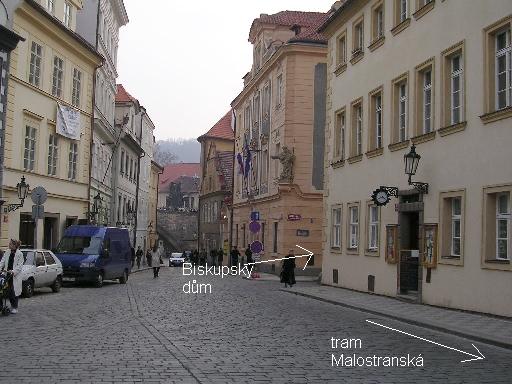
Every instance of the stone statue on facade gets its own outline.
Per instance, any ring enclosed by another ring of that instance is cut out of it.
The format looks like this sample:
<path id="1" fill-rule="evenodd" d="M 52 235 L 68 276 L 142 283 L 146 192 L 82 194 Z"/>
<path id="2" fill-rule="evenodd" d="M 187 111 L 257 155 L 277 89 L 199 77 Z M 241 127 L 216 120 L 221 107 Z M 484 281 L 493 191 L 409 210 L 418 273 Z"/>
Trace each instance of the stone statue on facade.
<path id="1" fill-rule="evenodd" d="M 291 183 L 293 182 L 293 167 L 295 160 L 295 156 L 293 152 L 287 146 L 283 146 L 281 153 L 277 155 L 270 157 L 273 159 L 278 159 L 282 166 L 282 171 L 278 181 L 282 182 L 286 182 Z"/>

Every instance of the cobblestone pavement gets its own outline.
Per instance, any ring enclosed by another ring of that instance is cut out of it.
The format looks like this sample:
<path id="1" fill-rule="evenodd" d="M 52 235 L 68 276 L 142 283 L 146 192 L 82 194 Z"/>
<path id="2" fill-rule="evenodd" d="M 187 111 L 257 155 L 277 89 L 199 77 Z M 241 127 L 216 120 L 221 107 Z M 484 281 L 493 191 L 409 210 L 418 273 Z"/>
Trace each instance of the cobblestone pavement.
<path id="1" fill-rule="evenodd" d="M 280 292 L 278 282 L 255 282 L 236 277 L 208 279 L 196 278 L 200 283 L 211 283 L 212 294 L 183 294 L 182 285 L 190 280 L 180 275 L 180 269 L 162 268 L 159 279 L 153 279 L 150 271 L 140 272 L 131 276 L 127 286 L 112 282 L 100 289 L 85 286 L 64 288 L 60 293 L 38 293 L 33 298 L 20 300 L 20 313 L 0 319 L 3 331 L 1 383 L 300 383 L 512 383 L 512 351 L 474 342 L 487 359 L 466 363 L 459 362 L 470 356 L 365 323 L 367 318 L 472 354 L 472 341 L 307 298 Z M 424 367 L 332 367 L 331 353 L 364 356 L 422 356 Z M 331 338 L 361 338 L 362 349 L 332 350 Z"/>

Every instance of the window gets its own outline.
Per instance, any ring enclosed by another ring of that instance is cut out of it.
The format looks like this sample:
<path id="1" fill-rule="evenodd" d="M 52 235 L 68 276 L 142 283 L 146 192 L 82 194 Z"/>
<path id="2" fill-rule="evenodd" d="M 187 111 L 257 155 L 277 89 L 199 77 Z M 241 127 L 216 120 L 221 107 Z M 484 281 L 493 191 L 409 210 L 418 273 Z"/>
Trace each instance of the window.
<path id="1" fill-rule="evenodd" d="M 76 180 L 77 175 L 77 171 L 78 149 L 78 144 L 76 143 L 70 143 L 70 148 L 68 162 L 68 179 L 72 180 Z"/>
<path id="2" fill-rule="evenodd" d="M 46 8 L 50 14 L 54 15 L 55 13 L 55 7 L 54 0 L 46 0 Z"/>
<path id="3" fill-rule="evenodd" d="M 355 206 L 349 206 L 349 240 L 348 249 L 354 250 L 358 248 L 359 236 L 359 207 L 354 205 Z"/>
<path id="4" fill-rule="evenodd" d="M 33 171 L 35 163 L 35 156 L 36 134 L 36 129 L 30 126 L 26 126 L 25 134 L 24 155 L 24 169 L 26 170 Z"/>
<path id="5" fill-rule="evenodd" d="M 29 83 L 39 88 L 41 79 L 40 80 L 41 73 L 42 51 L 42 46 L 32 41 L 31 48 L 31 53 L 29 73 Z"/>
<path id="6" fill-rule="evenodd" d="M 63 21 L 65 26 L 69 28 L 71 28 L 71 15 L 72 17 L 71 10 L 71 4 L 69 4 L 66 0 L 64 3 L 64 17 Z"/>
<path id="7" fill-rule="evenodd" d="M 273 225 L 273 253 L 277 253 L 278 249 L 278 222 L 274 222 Z"/>
<path id="8" fill-rule="evenodd" d="M 52 91 L 52 95 L 61 98 L 62 96 L 63 68 L 63 60 L 55 55 L 53 62 L 53 72 Z"/>
<path id="9" fill-rule="evenodd" d="M 77 107 L 81 107 L 80 106 L 81 86 L 82 72 L 75 68 L 73 70 L 73 79 L 72 100 L 72 104 Z"/>
<path id="10" fill-rule="evenodd" d="M 495 38 L 496 56 L 496 109 L 498 110 L 511 106 L 512 92 L 512 63 L 511 34 L 511 29 L 509 28 L 497 33 Z"/>
<path id="11" fill-rule="evenodd" d="M 380 2 L 372 7 L 372 41 L 378 40 L 384 36 L 384 2 Z"/>
<path id="12" fill-rule="evenodd" d="M 120 169 L 120 174 L 123 175 L 124 175 L 124 171 L 125 157 L 125 153 L 123 149 L 121 152 Z"/>
<path id="13" fill-rule="evenodd" d="M 257 141 L 259 137 L 260 121 L 260 95 L 259 91 L 257 91 L 253 100 L 253 113 L 252 111 L 253 123 L 252 130 L 251 139 L 256 139 Z"/>
<path id="14" fill-rule="evenodd" d="M 344 160 L 345 154 L 345 111 L 346 110 L 337 111 L 335 121 L 335 131 L 334 138 L 335 136 L 334 149 L 334 158 L 340 160 Z"/>
<path id="15" fill-rule="evenodd" d="M 50 133 L 49 137 L 49 141 L 48 162 L 48 175 L 55 176 L 57 172 L 58 154 L 58 139 L 56 135 Z"/>
<path id="16" fill-rule="evenodd" d="M 450 84 L 451 86 L 450 91 L 451 97 L 450 101 L 451 101 L 450 109 L 451 115 L 451 124 L 455 124 L 461 121 L 462 112 L 463 92 L 462 86 L 463 82 L 463 72 L 461 56 L 460 54 L 451 58 L 451 80 Z"/>
<path id="17" fill-rule="evenodd" d="M 281 106 L 283 97 L 283 77 L 281 73 L 277 78 L 277 84 L 276 101 L 276 105 L 277 107 Z"/>
<path id="18" fill-rule="evenodd" d="M 257 44 L 255 47 L 254 52 L 254 67 L 256 72 L 259 71 L 259 70 L 261 66 L 261 44 Z"/>
<path id="19" fill-rule="evenodd" d="M 337 56 L 336 65 L 339 66 L 346 64 L 347 59 L 347 55 L 346 51 L 347 47 L 346 40 L 346 30 L 338 37 L 337 42 Z"/>
<path id="20" fill-rule="evenodd" d="M 507 192 L 497 194 L 496 199 L 496 259 L 501 260 L 510 260 L 510 221 L 511 217 L 510 210 L 510 193 Z"/>
<path id="21" fill-rule="evenodd" d="M 433 0 L 418 0 L 418 9 L 423 7 L 431 2 Z"/>
<path id="22" fill-rule="evenodd" d="M 433 113 L 434 102 L 433 85 L 434 78 L 433 69 L 434 68 L 433 59 L 429 59 L 426 63 L 416 68 L 417 87 L 416 102 L 417 135 L 427 134 L 433 131 L 434 118 Z"/>
<path id="23" fill-rule="evenodd" d="M 362 132 L 363 128 L 362 123 L 362 98 L 352 104 L 352 148 L 351 155 L 352 157 L 362 155 Z"/>
<path id="24" fill-rule="evenodd" d="M 427 70 L 422 74 L 423 80 L 423 134 L 431 132 L 432 128 L 432 111 L 431 113 L 432 105 L 432 74 L 431 70 Z"/>
<path id="25" fill-rule="evenodd" d="M 129 153 L 126 153 L 125 160 L 125 176 L 128 178 L 132 177 L 131 176 L 130 172 L 129 163 L 130 158 L 128 154 Z"/>
<path id="26" fill-rule="evenodd" d="M 364 44 L 364 21 L 363 17 L 356 22 L 354 22 L 353 33 L 353 48 L 352 55 L 355 56 L 363 52 Z"/>
<path id="27" fill-rule="evenodd" d="M 398 0 L 398 18 L 399 22 L 404 22 L 408 17 L 408 0 Z"/>
<path id="28" fill-rule="evenodd" d="M 368 205 L 368 230 L 367 234 L 368 238 L 368 251 L 373 252 L 378 251 L 379 245 L 379 209 L 376 205 L 370 204 L 372 205 Z"/>
<path id="29" fill-rule="evenodd" d="M 460 197 L 455 197 L 451 199 L 451 256 L 460 257 L 461 253 L 461 199 Z"/>
<path id="30" fill-rule="evenodd" d="M 341 229 L 342 211 L 341 207 L 337 207 L 332 209 L 332 220 L 331 243 L 331 248 L 334 248 L 341 249 Z"/>
<path id="31" fill-rule="evenodd" d="M 244 129 L 248 134 L 251 130 L 251 108 L 249 104 L 245 109 L 244 118 Z M 244 139 L 245 141 L 245 136 Z M 244 144 L 245 146 L 245 143 Z"/>
<path id="32" fill-rule="evenodd" d="M 370 151 L 382 148 L 383 146 L 383 121 L 382 100 L 383 88 L 379 86 L 379 88 L 371 92 L 369 96 L 370 102 L 370 119 L 369 124 L 372 129 L 369 129 L 369 149 Z"/>
<path id="33" fill-rule="evenodd" d="M 408 75 L 406 73 L 393 80 L 392 85 L 393 98 L 392 113 L 392 143 L 400 143 L 408 139 Z"/>
<path id="34" fill-rule="evenodd" d="M 133 178 L 133 160 L 134 159 L 130 158 L 129 169 L 129 179 L 132 180 Z"/>

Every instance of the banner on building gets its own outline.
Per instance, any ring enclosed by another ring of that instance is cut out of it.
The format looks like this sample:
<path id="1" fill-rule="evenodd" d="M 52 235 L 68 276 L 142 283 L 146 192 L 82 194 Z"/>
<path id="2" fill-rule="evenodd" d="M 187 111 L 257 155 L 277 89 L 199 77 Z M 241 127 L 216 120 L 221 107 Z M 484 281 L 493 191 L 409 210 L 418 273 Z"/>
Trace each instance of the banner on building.
<path id="1" fill-rule="evenodd" d="M 80 124 L 80 112 L 70 107 L 65 106 L 58 104 L 57 107 L 57 112 L 56 133 L 65 137 L 75 140 L 80 140 L 81 131 Z"/>

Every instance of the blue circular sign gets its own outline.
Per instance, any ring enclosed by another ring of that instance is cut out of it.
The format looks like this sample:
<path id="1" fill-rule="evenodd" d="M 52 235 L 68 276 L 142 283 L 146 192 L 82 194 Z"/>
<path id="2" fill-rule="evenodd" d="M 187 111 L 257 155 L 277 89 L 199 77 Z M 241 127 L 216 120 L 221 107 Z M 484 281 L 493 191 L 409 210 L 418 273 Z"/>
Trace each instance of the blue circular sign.
<path id="1" fill-rule="evenodd" d="M 261 253 L 263 250 L 263 245 L 259 240 L 258 242 L 257 240 L 252 242 L 250 248 L 253 253 Z"/>

